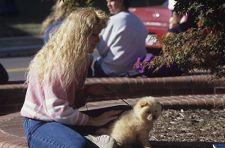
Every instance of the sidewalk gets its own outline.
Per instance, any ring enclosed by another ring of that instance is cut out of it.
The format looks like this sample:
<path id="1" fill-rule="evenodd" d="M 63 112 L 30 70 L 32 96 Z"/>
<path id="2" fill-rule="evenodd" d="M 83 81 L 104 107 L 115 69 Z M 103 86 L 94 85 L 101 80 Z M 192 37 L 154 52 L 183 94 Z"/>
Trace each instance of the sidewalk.
<path id="1" fill-rule="evenodd" d="M 189 95 L 187 96 L 176 96 L 160 97 L 156 97 L 156 99 L 160 101 L 161 105 L 162 104 L 164 109 L 174 109 L 194 107 L 196 108 L 209 107 L 219 108 L 217 107 L 225 108 L 225 95 Z M 4 116 L 0 116 L 0 147 L 3 148 L 15 147 L 18 148 L 26 148 L 28 147 L 23 133 L 22 125 L 23 119 L 20 115 L 19 112 L 15 112 Z M 201 142 L 167 142 L 155 141 L 151 141 L 153 148 L 166 148 L 164 147 L 171 148 L 211 148 L 213 143 Z M 98 109 L 99 108 L 112 106 L 117 105 L 127 105 L 121 100 L 110 100 L 106 101 L 94 102 L 90 102 L 86 105 L 88 106 L 88 110 Z M 132 98 L 134 99 L 125 99 L 125 101 L 132 105 L 133 104 L 135 103 L 137 99 Z M 83 111 L 87 110 L 86 106 L 79 109 Z"/>
<path id="2" fill-rule="evenodd" d="M 43 45 L 44 44 L 43 41 L 42 37 L 38 36 L 24 36 L 22 37 L 16 37 L 0 38 L 0 58 L 7 57 L 24 56 L 30 56 L 35 54 Z"/>
<path id="3" fill-rule="evenodd" d="M 19 37 L 14 37 L 0 38 L 0 58 L 6 57 L 10 57 L 27 56 L 31 56 L 35 54 L 38 50 L 40 50 L 44 43 L 43 38 L 40 36 L 17 36 Z M 151 53 L 158 55 L 161 49 L 161 46 L 159 45 L 151 45 L 153 46 L 146 45 L 146 50 Z"/>

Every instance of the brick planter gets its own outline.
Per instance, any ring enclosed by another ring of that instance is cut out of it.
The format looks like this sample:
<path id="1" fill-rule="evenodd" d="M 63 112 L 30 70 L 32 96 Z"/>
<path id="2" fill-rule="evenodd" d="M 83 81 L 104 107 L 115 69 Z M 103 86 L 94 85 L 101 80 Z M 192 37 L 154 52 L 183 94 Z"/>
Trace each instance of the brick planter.
<path id="1" fill-rule="evenodd" d="M 172 96 L 185 95 L 218 94 L 225 94 L 225 79 L 217 79 L 211 80 L 210 76 L 203 75 L 197 76 L 182 76 L 176 77 L 154 78 L 88 78 L 85 83 L 85 87 L 83 93 L 88 97 L 88 101 L 98 101 L 114 99 L 123 98 L 133 98 L 143 96 Z M 26 90 L 27 86 L 22 83 L 17 84 L 15 83 L 0 85 L 0 115 L 6 114 L 17 111 L 20 109 L 23 103 Z M 183 99 L 180 103 L 185 103 L 185 99 Z M 205 106 L 204 100 L 200 100 Z"/>

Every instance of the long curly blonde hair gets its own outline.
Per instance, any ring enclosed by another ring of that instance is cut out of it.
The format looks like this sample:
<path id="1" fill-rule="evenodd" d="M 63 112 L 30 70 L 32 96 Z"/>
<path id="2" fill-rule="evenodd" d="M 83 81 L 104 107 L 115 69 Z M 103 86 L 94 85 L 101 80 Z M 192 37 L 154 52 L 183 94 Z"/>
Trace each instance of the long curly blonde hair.
<path id="1" fill-rule="evenodd" d="M 100 30 L 105 27 L 108 20 L 108 17 L 104 11 L 89 7 L 90 8 L 81 8 L 73 12 L 65 19 L 60 27 L 55 33 L 43 47 L 36 55 L 30 64 L 26 82 L 28 83 L 32 78 L 30 73 L 37 73 L 40 81 L 42 82 L 48 82 L 50 78 L 55 78 L 60 75 L 63 80 L 64 87 L 68 87 L 73 81 L 79 82 L 79 77 L 85 74 L 87 70 L 90 63 L 88 59 L 89 55 L 88 54 L 89 44 L 89 40 L 96 30 Z"/>
<path id="2" fill-rule="evenodd" d="M 72 11 L 76 10 L 79 6 L 78 0 L 56 0 L 55 3 L 52 8 L 51 12 L 43 22 L 42 24 L 41 33 L 43 33 L 49 25 L 56 21 L 61 19 L 61 20 L 68 16 Z"/>

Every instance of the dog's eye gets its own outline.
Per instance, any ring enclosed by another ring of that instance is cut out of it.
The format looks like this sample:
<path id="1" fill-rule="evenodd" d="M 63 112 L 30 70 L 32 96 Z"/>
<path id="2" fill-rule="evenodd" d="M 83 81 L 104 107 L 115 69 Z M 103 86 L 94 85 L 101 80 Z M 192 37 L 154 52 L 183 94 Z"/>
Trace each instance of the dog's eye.
<path id="1" fill-rule="evenodd" d="M 147 111 L 148 114 L 151 114 L 151 111 Z"/>

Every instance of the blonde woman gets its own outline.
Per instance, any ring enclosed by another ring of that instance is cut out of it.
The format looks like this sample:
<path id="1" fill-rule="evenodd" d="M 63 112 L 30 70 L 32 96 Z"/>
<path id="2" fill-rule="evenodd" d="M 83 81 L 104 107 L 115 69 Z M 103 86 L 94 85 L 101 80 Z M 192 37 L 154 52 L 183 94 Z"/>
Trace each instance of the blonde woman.
<path id="1" fill-rule="evenodd" d="M 79 2 L 78 4 L 77 0 L 55 0 L 55 3 L 52 8 L 50 15 L 44 20 L 42 24 L 42 28 L 41 33 L 43 34 L 43 38 L 45 42 L 47 42 L 50 36 L 51 37 L 54 33 L 59 27 L 62 23 L 62 22 L 70 13 L 78 8 L 79 8 Z"/>
<path id="2" fill-rule="evenodd" d="M 76 126 L 78 127 L 93 126 L 101 126 L 117 118 L 118 116 L 118 111 L 114 111 L 106 112 L 96 117 L 91 117 L 79 111 L 78 108 L 83 101 L 77 96 L 84 83 L 89 63 L 89 54 L 92 53 L 99 39 L 99 34 L 102 28 L 105 27 L 108 18 L 103 11 L 92 8 L 85 8 L 73 12 L 65 19 L 56 33 L 43 47 L 37 54 L 32 61 L 29 67 L 27 82 L 28 87 L 26 92 L 25 101 L 21 110 L 21 115 L 25 117 L 24 124 L 24 131 L 27 138 L 27 141 L 30 148 L 38 147 L 39 148 L 56 148 L 60 147 L 75 148 L 82 148 L 86 146 L 86 140 L 72 127 Z"/>

